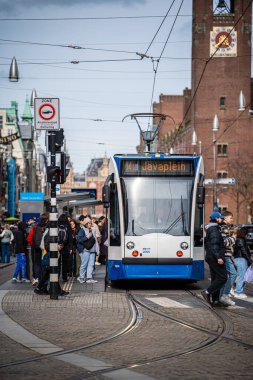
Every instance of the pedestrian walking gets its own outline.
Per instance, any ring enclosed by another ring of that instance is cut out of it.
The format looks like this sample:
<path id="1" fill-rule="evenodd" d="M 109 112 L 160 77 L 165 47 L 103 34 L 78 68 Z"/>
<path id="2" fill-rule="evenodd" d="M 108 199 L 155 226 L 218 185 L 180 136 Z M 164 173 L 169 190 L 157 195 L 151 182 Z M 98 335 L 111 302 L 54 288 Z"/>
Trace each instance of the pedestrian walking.
<path id="1" fill-rule="evenodd" d="M 78 279 L 79 283 L 96 283 L 97 281 L 93 279 L 93 275 L 95 260 L 96 253 L 98 252 L 98 245 L 96 237 L 96 232 L 92 227 L 92 223 L 91 219 L 86 216 L 82 215 L 79 218 L 80 224 L 80 228 L 76 238 L 77 240 L 77 247 L 79 254 L 81 258 L 81 262 L 80 271 Z M 84 278 L 85 274 L 87 279 Z"/>
<path id="2" fill-rule="evenodd" d="M 34 247 L 34 253 L 33 268 L 34 278 L 32 281 L 32 285 L 34 285 L 38 284 L 41 275 L 42 257 L 42 251 L 40 247 L 41 242 L 43 234 L 46 228 L 47 228 L 48 222 L 49 217 L 47 213 L 40 215 L 40 221 L 38 225 L 33 226 L 27 238 L 27 240 L 28 244 L 32 247 Z"/>
<path id="3" fill-rule="evenodd" d="M 72 251 L 72 245 L 73 241 L 72 234 L 72 230 L 70 226 L 68 218 L 66 214 L 61 214 L 58 219 L 58 239 L 59 261 L 59 280 L 61 275 L 62 277 L 63 282 L 67 282 L 68 278 L 69 262 L 69 257 Z"/>
<path id="4" fill-rule="evenodd" d="M 1 262 L 4 263 L 10 263 L 10 257 L 11 245 L 14 240 L 14 236 L 10 228 L 9 224 L 5 224 L 2 232 L 0 235 L 1 241 Z"/>
<path id="5" fill-rule="evenodd" d="M 236 268 L 233 255 L 234 253 L 234 249 L 236 238 L 234 231 L 233 220 L 233 214 L 229 211 L 224 211 L 221 215 L 225 218 L 221 224 L 221 231 L 224 243 L 225 249 L 225 262 L 227 273 L 227 280 L 225 286 L 221 289 L 220 300 L 221 302 L 230 306 L 235 305 L 235 302 L 231 299 L 230 294 L 231 290 L 236 278 L 237 274 Z"/>
<path id="6" fill-rule="evenodd" d="M 242 228 L 237 230 L 237 236 L 235 244 L 234 255 L 234 261 L 237 268 L 237 273 L 236 284 L 235 288 L 234 297 L 238 299 L 245 299 L 248 297 L 247 296 L 244 292 L 245 283 L 244 282 L 244 277 L 247 270 L 250 265 L 252 265 L 253 266 L 249 249 L 246 243 L 246 237 L 248 232 L 247 229 L 242 227 Z"/>
<path id="7" fill-rule="evenodd" d="M 225 263 L 225 248 L 223 238 L 221 233 L 219 224 L 221 223 L 224 218 L 219 212 L 213 212 L 210 216 L 210 222 L 205 228 L 206 231 L 205 244 L 206 255 L 205 259 L 208 264 L 210 269 L 211 279 L 211 283 L 209 287 L 201 292 L 203 297 L 210 305 L 215 306 L 220 306 L 220 291 L 222 287 L 223 287 L 227 280 L 227 275 Z"/>
<path id="8" fill-rule="evenodd" d="M 26 223 L 22 222 L 18 222 L 18 229 L 15 233 L 15 250 L 17 261 L 15 270 L 13 275 L 12 282 L 16 282 L 20 280 L 19 279 L 18 277 L 21 271 L 21 282 L 29 282 L 31 281 L 27 278 L 26 263 L 27 258 L 26 251 L 27 246 L 26 237 Z"/>

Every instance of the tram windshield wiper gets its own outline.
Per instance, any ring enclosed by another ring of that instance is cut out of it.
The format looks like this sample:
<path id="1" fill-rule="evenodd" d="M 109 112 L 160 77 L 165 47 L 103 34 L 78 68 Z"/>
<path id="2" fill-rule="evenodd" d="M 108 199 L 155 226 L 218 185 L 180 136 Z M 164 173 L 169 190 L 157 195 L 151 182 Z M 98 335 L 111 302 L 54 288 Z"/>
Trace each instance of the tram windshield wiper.
<path id="1" fill-rule="evenodd" d="M 132 219 L 132 233 L 135 237 L 136 235 L 136 234 L 134 230 L 134 222 L 135 224 L 134 219 Z"/>
<path id="2" fill-rule="evenodd" d="M 181 211 L 182 221 L 183 227 L 183 231 L 185 235 L 188 235 L 188 232 L 186 226 L 185 217 L 185 213 L 183 207 L 183 200 L 181 195 Z"/>
<path id="3" fill-rule="evenodd" d="M 175 227 L 182 217 L 183 218 L 184 218 L 185 212 L 181 212 L 181 213 L 171 224 L 167 229 L 162 232 L 164 233 L 168 233 L 171 229 Z"/>

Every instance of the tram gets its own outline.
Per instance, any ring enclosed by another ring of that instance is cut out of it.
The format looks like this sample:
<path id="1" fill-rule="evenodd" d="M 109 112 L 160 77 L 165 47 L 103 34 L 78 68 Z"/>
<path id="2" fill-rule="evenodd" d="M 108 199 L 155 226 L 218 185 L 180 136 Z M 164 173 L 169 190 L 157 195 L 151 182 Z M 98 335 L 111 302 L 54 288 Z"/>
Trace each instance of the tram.
<path id="1" fill-rule="evenodd" d="M 107 280 L 112 281 L 134 279 L 178 279 L 196 281 L 204 279 L 204 257 L 203 234 L 204 212 L 204 168 L 202 156 L 193 155 L 180 155 L 148 152 L 140 154 L 116 154 L 110 159 L 109 168 L 109 175 L 103 188 L 103 202 L 108 211 L 108 247 Z"/>

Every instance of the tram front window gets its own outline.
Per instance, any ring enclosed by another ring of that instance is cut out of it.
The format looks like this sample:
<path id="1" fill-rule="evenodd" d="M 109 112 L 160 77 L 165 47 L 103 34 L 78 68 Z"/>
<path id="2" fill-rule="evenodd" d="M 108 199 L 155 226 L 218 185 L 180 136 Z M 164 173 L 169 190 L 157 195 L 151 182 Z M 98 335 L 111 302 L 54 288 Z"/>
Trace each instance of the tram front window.
<path id="1" fill-rule="evenodd" d="M 138 236 L 153 233 L 163 233 L 176 236 L 190 235 L 190 213 L 192 200 L 193 178 L 180 178 L 138 177 L 124 177 L 122 180 L 122 186 L 124 202 L 125 222 L 125 231 L 126 235 L 136 235 Z"/>

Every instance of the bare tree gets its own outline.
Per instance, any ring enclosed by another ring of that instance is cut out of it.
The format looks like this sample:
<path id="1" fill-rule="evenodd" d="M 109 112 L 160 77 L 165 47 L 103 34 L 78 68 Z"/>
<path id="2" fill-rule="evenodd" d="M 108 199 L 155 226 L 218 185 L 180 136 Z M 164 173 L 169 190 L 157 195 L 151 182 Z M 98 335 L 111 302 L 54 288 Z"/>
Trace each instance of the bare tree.
<path id="1" fill-rule="evenodd" d="M 229 174 L 236 179 L 236 183 L 232 186 L 231 190 L 234 198 L 236 202 L 236 222 L 238 225 L 239 217 L 239 211 L 243 205 L 250 209 L 253 201 L 253 169 L 252 165 L 246 164 L 241 162 L 239 158 L 229 164 Z M 246 220 L 246 214 L 245 216 L 245 222 Z"/>

